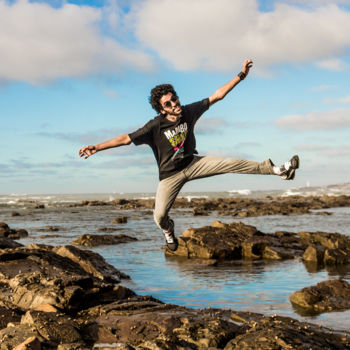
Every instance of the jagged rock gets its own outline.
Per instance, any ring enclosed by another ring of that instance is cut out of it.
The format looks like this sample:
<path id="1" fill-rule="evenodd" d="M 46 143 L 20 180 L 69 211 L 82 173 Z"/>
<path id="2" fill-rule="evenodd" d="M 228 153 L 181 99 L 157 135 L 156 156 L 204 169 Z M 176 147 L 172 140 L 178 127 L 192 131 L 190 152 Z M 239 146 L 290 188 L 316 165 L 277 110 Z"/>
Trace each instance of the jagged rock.
<path id="1" fill-rule="evenodd" d="M 108 227 L 102 227 L 98 229 L 98 232 L 114 232 L 118 230 L 118 228 Z"/>
<path id="2" fill-rule="evenodd" d="M 50 304 L 58 309 L 72 312 L 98 303 L 107 303 L 120 297 L 121 291 L 114 285 L 126 276 L 105 262 L 103 258 L 92 252 L 83 252 L 79 255 L 79 249 L 75 247 L 62 247 L 54 248 L 49 246 L 49 248 L 21 248 L 0 250 L 0 283 L 3 293 L 0 294 L 0 300 L 11 302 L 18 307 L 27 310 L 36 308 L 43 304 Z M 71 256 L 70 258 L 54 253 L 55 248 L 63 255 Z"/>
<path id="3" fill-rule="evenodd" d="M 88 247 L 92 247 L 102 245 L 115 245 L 119 244 L 132 242 L 137 241 L 137 239 L 123 234 L 113 235 L 97 235 L 85 234 L 80 236 L 75 240 L 71 242 L 71 243 L 75 245 L 79 245 Z"/>
<path id="4" fill-rule="evenodd" d="M 241 198 L 218 198 L 214 199 L 200 198 L 193 198 L 189 201 L 188 198 L 177 198 L 173 206 L 175 208 L 185 208 L 195 210 L 198 212 L 205 211 L 215 211 L 222 215 L 249 217 L 253 216 L 270 215 L 315 214 L 310 210 L 331 208 L 338 207 L 350 207 L 350 196 L 310 196 L 306 197 L 302 196 L 276 197 L 267 196 L 263 199 Z M 112 205 L 121 210 L 138 209 L 154 209 L 154 199 L 118 199 L 109 202 L 97 201 L 84 201 L 78 204 L 71 204 L 70 207 L 77 206 L 102 205 Z M 330 215 L 330 212 L 323 212 L 319 215 Z"/>
<path id="5" fill-rule="evenodd" d="M 128 219 L 126 216 L 120 216 L 116 217 L 113 221 L 112 219 L 112 223 L 117 223 L 122 224 L 127 223 Z"/>
<path id="6" fill-rule="evenodd" d="M 321 264 L 325 261 L 324 260 L 325 247 L 319 244 L 315 245 L 309 245 L 305 251 L 302 257 L 304 261 L 308 262 L 312 262 L 317 264 Z"/>
<path id="7" fill-rule="evenodd" d="M 23 238 L 28 236 L 28 232 L 26 230 L 22 229 L 11 229 L 6 223 L 2 222 L 0 222 L 0 238 L 3 237 L 13 239 L 18 239 Z"/>
<path id="8" fill-rule="evenodd" d="M 22 343 L 16 346 L 13 350 L 41 350 L 41 343 L 39 339 L 37 337 L 33 336 L 29 338 Z"/>
<path id="9" fill-rule="evenodd" d="M 350 238 L 345 235 L 337 233 L 315 232 L 300 232 L 297 234 L 301 237 L 302 241 L 305 245 L 309 245 L 304 254 L 302 258 L 306 261 L 311 261 L 316 262 L 320 264 L 331 265 L 345 264 L 350 263 Z"/>
<path id="10" fill-rule="evenodd" d="M 46 226 L 42 228 L 39 228 L 38 231 L 45 232 L 55 232 L 59 231 L 60 228 L 56 226 L 52 226 L 48 225 L 50 226 Z"/>
<path id="11" fill-rule="evenodd" d="M 350 349 L 350 339 L 345 336 L 334 334 L 332 330 L 312 324 L 301 322 L 291 318 L 275 316 L 265 317 L 255 320 L 246 321 L 245 326 L 242 327 L 241 334 L 228 342 L 223 350 L 235 350 L 239 349 L 246 350 L 265 350 L 292 349 L 303 350 L 346 349 Z"/>
<path id="12" fill-rule="evenodd" d="M 76 323 L 69 316 L 62 314 L 44 312 L 40 311 L 36 311 L 32 310 L 27 312 L 21 319 L 21 324 L 31 326 L 35 328 L 38 334 L 49 342 L 58 343 L 72 343 L 81 342 L 81 337 L 77 329 L 78 327 Z"/>
<path id="13" fill-rule="evenodd" d="M 38 333 L 35 328 L 29 325 L 18 325 L 14 326 L 10 326 L 1 330 L 0 331 L 0 350 L 13 350 L 17 346 L 19 346 L 25 342 L 29 339 L 35 338 L 39 340 L 41 344 L 45 343 L 44 339 L 40 337 Z"/>
<path id="14" fill-rule="evenodd" d="M 94 276 L 102 280 L 112 282 L 119 283 L 122 278 L 130 278 L 129 276 L 123 273 L 118 270 L 113 266 L 107 263 L 105 259 L 100 255 L 94 252 L 87 250 L 81 250 L 76 247 L 72 246 L 60 246 L 53 249 L 54 252 L 61 256 L 66 257 L 75 262 L 79 264 L 85 271 Z"/>
<path id="15" fill-rule="evenodd" d="M 179 247 L 174 253 L 168 249 L 164 252 L 168 255 L 185 256 L 189 258 L 218 259 L 224 259 L 228 260 L 237 259 L 289 259 L 301 256 L 303 249 L 299 239 L 294 233 L 280 232 L 274 235 L 262 233 L 252 226 L 244 224 L 240 222 L 234 222 L 230 224 L 225 224 L 218 221 L 214 221 L 211 226 L 207 226 L 200 228 L 192 228 L 185 230 L 179 239 Z"/>
<path id="16" fill-rule="evenodd" d="M 163 303 L 149 297 L 142 297 L 138 296 L 130 299 L 92 308 L 79 313 L 77 321 L 80 325 L 81 335 L 87 344 L 111 344 L 121 343 L 128 348 L 147 349 L 167 349 L 171 350 L 194 349 L 198 350 L 211 349 L 257 349 L 311 349 L 320 350 L 328 349 L 330 345 L 332 349 L 350 349 L 350 339 L 344 335 L 316 325 L 300 322 L 292 318 L 273 316 L 267 317 L 260 314 L 245 312 L 235 312 L 230 310 L 210 309 L 197 310 Z"/>
<path id="17" fill-rule="evenodd" d="M 296 310 L 303 314 L 329 312 L 327 311 L 350 309 L 350 285 L 346 281 L 338 280 L 329 280 L 327 281 L 321 282 L 314 286 L 304 288 L 301 290 L 293 293 L 290 297 L 291 302 L 296 308 Z"/>
<path id="18" fill-rule="evenodd" d="M 0 249 L 15 248 L 20 247 L 24 246 L 23 245 L 11 239 L 3 237 L 0 237 Z"/>

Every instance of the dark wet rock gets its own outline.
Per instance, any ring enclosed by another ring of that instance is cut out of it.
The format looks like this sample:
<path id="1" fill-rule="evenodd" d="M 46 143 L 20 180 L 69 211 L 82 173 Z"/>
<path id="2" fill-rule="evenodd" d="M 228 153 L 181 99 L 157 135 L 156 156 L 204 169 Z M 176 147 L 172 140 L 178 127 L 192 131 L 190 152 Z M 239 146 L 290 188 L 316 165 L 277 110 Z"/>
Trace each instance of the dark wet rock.
<path id="1" fill-rule="evenodd" d="M 0 237 L 4 237 L 12 239 L 17 239 L 24 238 L 28 236 L 28 232 L 26 230 L 22 229 L 11 229 L 6 223 L 2 222 L 0 224 Z"/>
<path id="2" fill-rule="evenodd" d="M 37 204 L 32 208 L 35 209 L 45 209 L 45 205 L 43 204 L 37 203 L 39 204 Z"/>
<path id="3" fill-rule="evenodd" d="M 10 216 L 11 214 L 11 217 L 13 217 L 21 216 L 22 215 L 18 212 L 11 212 Z"/>
<path id="4" fill-rule="evenodd" d="M 29 325 L 18 325 L 12 326 L 12 325 L 0 330 L 0 338 L 1 350 L 13 350 L 18 346 L 26 342 L 30 339 L 29 344 L 33 338 L 38 340 L 42 346 L 46 343 L 44 339 L 39 335 L 35 328 Z M 22 350 L 25 349 L 32 349 L 30 348 L 22 347 L 23 348 L 16 348 Z"/>
<path id="5" fill-rule="evenodd" d="M 308 246 L 302 258 L 306 261 L 317 262 L 318 264 L 333 265 L 347 264 L 350 263 L 350 238 L 345 235 L 337 233 L 315 232 L 299 232 L 298 234 L 304 244 Z"/>
<path id="6" fill-rule="evenodd" d="M 304 288 L 301 290 L 293 293 L 290 297 L 291 302 L 296 308 L 296 310 L 303 314 L 309 314 L 326 312 L 338 310 L 350 309 L 350 284 L 342 280 L 336 280 L 334 279 L 321 282 L 314 286 Z"/>
<path id="7" fill-rule="evenodd" d="M 42 228 L 39 228 L 38 231 L 41 232 L 56 232 L 60 230 L 60 228 L 56 226 L 51 226 L 49 225 Z"/>
<path id="8" fill-rule="evenodd" d="M 75 262 L 79 264 L 85 271 L 94 276 L 102 280 L 112 282 L 119 283 L 122 278 L 129 279 L 130 277 L 116 269 L 115 267 L 107 263 L 105 259 L 100 255 L 94 252 L 87 250 L 81 250 L 76 247 L 72 246 L 60 246 L 53 249 L 55 253 L 61 256 L 66 257 Z"/>
<path id="9" fill-rule="evenodd" d="M 260 232 L 254 226 L 246 225 L 240 222 L 234 222 L 230 224 L 225 224 L 215 220 L 212 225 L 195 229 L 191 228 L 183 232 L 182 236 L 178 238 L 179 242 L 179 247 L 174 253 L 168 249 L 164 252 L 168 255 L 184 256 L 189 258 L 216 259 L 222 260 L 243 259 L 271 259 L 275 260 L 286 259 L 290 259 L 298 257 L 303 253 L 303 248 L 300 243 L 300 239 L 295 234 L 287 232 L 278 232 L 274 235 Z"/>
<path id="10" fill-rule="evenodd" d="M 266 317 L 260 314 L 245 312 L 236 312 L 231 310 L 209 309 L 196 310 L 169 304 L 164 304 L 152 298 L 136 296 L 135 297 L 82 311 L 77 316 L 77 321 L 80 325 L 81 335 L 87 344 L 106 344 L 121 343 L 129 348 L 135 347 L 139 349 L 167 349 L 171 350 L 190 349 L 202 350 L 207 349 L 297 349 L 350 349 L 350 339 L 342 334 L 336 334 L 329 329 L 306 323 L 290 318 L 274 316 Z"/>
<path id="11" fill-rule="evenodd" d="M 126 216 L 120 216 L 116 217 L 113 221 L 112 219 L 112 223 L 116 223 L 121 224 L 127 223 L 128 219 Z"/>
<path id="12" fill-rule="evenodd" d="M 98 229 L 98 232 L 114 232 L 120 229 L 113 227 L 102 227 Z"/>
<path id="13" fill-rule="evenodd" d="M 263 317 L 254 320 L 249 316 L 250 321 L 245 320 L 245 324 L 241 328 L 241 333 L 227 343 L 223 350 L 235 350 L 239 349 L 246 350 L 271 350 L 294 349 L 303 350 L 346 349 L 350 349 L 350 338 L 344 335 L 334 334 L 332 330 L 316 325 L 298 321 L 291 318 L 275 316 Z M 239 318 L 245 319 L 245 316 Z"/>
<path id="14" fill-rule="evenodd" d="M 22 311 L 11 303 L 2 301 L 0 301 L 0 329 L 6 328 L 7 324 L 19 322 L 23 313 Z M 0 289 L 2 287 L 0 283 Z"/>
<path id="15" fill-rule="evenodd" d="M 0 251 L 0 281 L 2 292 L 0 296 L 0 300 L 14 304 L 18 308 L 25 310 L 33 309 L 43 304 L 49 304 L 60 310 L 71 312 L 99 303 L 109 302 L 117 299 L 121 292 L 115 285 L 120 279 L 127 276 L 119 272 L 104 261 L 102 257 L 98 258 L 96 253 L 82 252 L 79 256 L 77 247 L 39 248 L 25 248 L 8 249 Z M 54 252 L 55 249 L 62 254 L 70 257 L 62 256 Z"/>
<path id="16" fill-rule="evenodd" d="M 92 247 L 102 245 L 115 245 L 124 243 L 128 243 L 132 242 L 137 241 L 137 239 L 123 234 L 113 235 L 97 235 L 85 234 L 80 236 L 75 240 L 71 242 L 71 243 L 75 245 L 79 245 L 88 247 Z"/>
<path id="17" fill-rule="evenodd" d="M 193 211 L 193 215 L 196 216 L 208 216 L 209 214 L 210 213 L 206 210 L 203 210 L 196 208 Z"/>
<path id="18" fill-rule="evenodd" d="M 218 198 L 214 199 L 200 198 L 194 198 L 190 200 L 186 198 L 177 198 L 174 204 L 173 208 L 183 208 L 192 209 L 194 214 L 215 211 L 220 215 L 242 217 L 247 217 L 267 215 L 313 214 L 326 215 L 331 215 L 331 213 L 324 211 L 319 213 L 312 210 L 316 210 L 340 207 L 350 207 L 350 196 L 342 196 L 306 196 L 273 197 L 268 196 L 263 199 L 241 198 Z M 121 210 L 140 209 L 154 209 L 154 199 L 118 199 L 109 202 L 97 201 L 84 201 L 78 204 L 73 204 L 69 206 L 111 205 Z"/>
<path id="19" fill-rule="evenodd" d="M 50 235 L 41 235 L 38 237 L 42 239 L 51 238 L 58 238 L 67 237 L 67 236 L 56 234 L 52 234 Z"/>
<path id="20" fill-rule="evenodd" d="M 0 249 L 13 248 L 22 247 L 23 245 L 11 239 L 3 237 L 0 237 Z"/>
<path id="21" fill-rule="evenodd" d="M 81 337 L 78 331 L 78 327 L 74 320 L 73 321 L 71 317 L 64 314 L 52 313 L 32 310 L 27 312 L 23 317 L 22 315 L 21 324 L 24 325 L 28 325 L 33 327 L 41 337 L 45 339 L 47 342 L 51 342 L 55 344 L 62 343 L 72 343 L 81 342 Z"/>

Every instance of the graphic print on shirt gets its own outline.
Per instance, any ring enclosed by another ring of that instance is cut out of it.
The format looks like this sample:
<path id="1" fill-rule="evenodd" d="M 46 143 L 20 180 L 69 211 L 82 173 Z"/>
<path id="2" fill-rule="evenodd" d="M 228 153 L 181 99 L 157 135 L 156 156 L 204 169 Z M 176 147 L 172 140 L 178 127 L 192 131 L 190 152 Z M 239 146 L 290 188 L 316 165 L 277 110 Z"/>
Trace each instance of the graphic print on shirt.
<path id="1" fill-rule="evenodd" d="M 175 129 L 170 129 L 164 132 L 164 134 L 167 138 L 173 147 L 174 151 L 174 155 L 172 157 L 173 160 L 177 158 L 181 158 L 183 157 L 184 149 L 184 145 L 186 138 L 188 129 L 186 121 L 185 123 L 179 125 L 174 128 Z"/>

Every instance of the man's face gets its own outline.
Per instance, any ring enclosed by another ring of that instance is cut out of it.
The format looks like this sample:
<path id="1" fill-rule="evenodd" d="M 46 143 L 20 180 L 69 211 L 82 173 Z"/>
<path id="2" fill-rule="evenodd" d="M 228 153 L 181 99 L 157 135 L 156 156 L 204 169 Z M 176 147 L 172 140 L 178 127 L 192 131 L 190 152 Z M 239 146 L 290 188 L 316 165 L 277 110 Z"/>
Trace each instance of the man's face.
<path id="1" fill-rule="evenodd" d="M 160 100 L 160 105 L 161 103 L 162 107 L 161 113 L 165 115 L 170 115 L 177 116 L 181 115 L 182 110 L 180 102 L 177 96 L 172 94 L 173 93 L 169 93 L 167 94 L 162 96 Z"/>

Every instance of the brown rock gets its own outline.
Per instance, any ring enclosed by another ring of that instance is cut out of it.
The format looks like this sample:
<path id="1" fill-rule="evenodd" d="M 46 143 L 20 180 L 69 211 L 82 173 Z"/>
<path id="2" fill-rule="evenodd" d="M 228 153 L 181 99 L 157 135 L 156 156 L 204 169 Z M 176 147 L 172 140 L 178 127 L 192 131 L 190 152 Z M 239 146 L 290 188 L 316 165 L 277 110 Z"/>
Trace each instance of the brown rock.
<path id="1" fill-rule="evenodd" d="M 41 350 L 41 343 L 39 339 L 35 336 L 33 336 L 29 338 L 22 343 L 13 348 L 13 350 Z"/>
<path id="2" fill-rule="evenodd" d="M 164 250 L 166 255 L 174 256 L 184 256 L 188 258 L 205 259 L 226 260 L 239 259 L 243 258 L 248 259 L 290 259 L 295 258 L 301 255 L 303 251 L 300 238 L 293 234 L 285 232 L 280 232 L 275 235 L 262 233 L 252 226 L 237 222 L 229 224 L 222 223 L 218 221 L 214 221 L 212 225 L 199 228 L 192 228 L 185 230 L 179 240 L 179 247 L 174 253 L 168 249 Z"/>
<path id="3" fill-rule="evenodd" d="M 81 341 L 81 337 L 77 329 L 77 325 L 69 316 L 62 314 L 52 313 L 37 311 L 31 310 L 33 311 L 29 311 L 22 317 L 21 324 L 30 326 L 34 327 L 41 336 L 48 341 L 58 344 L 59 343 L 73 343 Z"/>
<path id="4" fill-rule="evenodd" d="M 329 280 L 327 281 L 321 282 L 314 286 L 304 288 L 301 290 L 293 293 L 290 297 L 291 302 L 298 312 L 303 314 L 329 312 L 327 311 L 350 309 L 350 284 L 341 280 Z"/>
<path id="5" fill-rule="evenodd" d="M 127 223 L 128 219 L 126 216 L 119 216 L 113 220 L 112 219 L 112 223 L 116 223 L 121 224 Z"/>
<path id="6" fill-rule="evenodd" d="M 75 240 L 71 242 L 72 244 L 76 245 L 80 245 L 88 247 L 92 247 L 102 245 L 115 245 L 119 244 L 132 242 L 137 240 L 136 238 L 128 236 L 123 234 L 113 235 L 97 235 L 85 234 L 81 236 L 80 236 Z"/>
<path id="7" fill-rule="evenodd" d="M 100 255 L 94 252 L 87 250 L 81 250 L 76 247 L 72 246 L 60 246 L 54 248 L 53 251 L 57 254 L 61 256 L 66 257 L 80 265 L 85 271 L 94 276 L 100 279 L 116 283 L 120 282 L 121 278 L 125 278 L 129 279 L 130 277 L 122 273 L 113 266 L 107 263 L 105 259 Z"/>
<path id="8" fill-rule="evenodd" d="M 324 258 L 325 248 L 321 245 L 309 245 L 305 251 L 302 257 L 304 261 L 309 262 L 317 263 L 318 264 L 322 264 L 324 260 Z"/>

